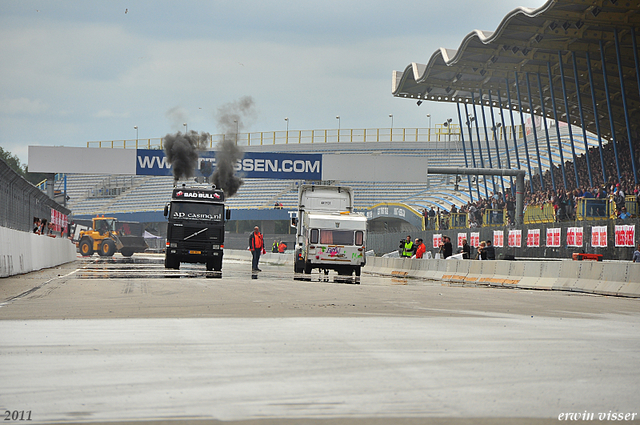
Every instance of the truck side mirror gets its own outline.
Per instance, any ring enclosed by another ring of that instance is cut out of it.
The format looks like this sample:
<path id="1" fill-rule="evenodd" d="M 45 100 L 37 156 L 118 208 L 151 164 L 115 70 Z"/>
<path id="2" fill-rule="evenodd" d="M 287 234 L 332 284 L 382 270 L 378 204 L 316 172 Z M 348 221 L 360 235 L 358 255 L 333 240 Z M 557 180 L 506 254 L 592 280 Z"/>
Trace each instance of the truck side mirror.
<path id="1" fill-rule="evenodd" d="M 164 216 L 167 217 L 168 215 L 168 205 L 165 205 L 164 210 Z"/>
<path id="2" fill-rule="evenodd" d="M 227 209 L 225 215 L 226 220 L 230 220 L 231 216 L 231 212 L 230 209 Z"/>

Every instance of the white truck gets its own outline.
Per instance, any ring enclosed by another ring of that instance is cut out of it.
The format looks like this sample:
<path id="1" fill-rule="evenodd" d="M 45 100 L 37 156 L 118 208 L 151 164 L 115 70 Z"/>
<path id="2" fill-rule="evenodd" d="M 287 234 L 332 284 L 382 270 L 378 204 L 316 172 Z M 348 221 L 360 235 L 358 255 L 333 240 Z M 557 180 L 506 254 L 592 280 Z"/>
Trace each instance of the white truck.
<path id="1" fill-rule="evenodd" d="M 353 193 L 350 187 L 326 185 L 318 185 L 302 184 L 299 189 L 299 198 L 297 216 L 292 219 L 292 226 L 296 228 L 296 244 L 294 252 L 294 272 L 308 274 L 315 268 L 322 270 L 327 275 L 330 269 L 342 276 L 351 276 L 355 273 L 356 278 L 360 277 L 362 267 L 365 263 L 365 248 L 367 232 L 367 219 L 363 214 L 353 212 Z"/>

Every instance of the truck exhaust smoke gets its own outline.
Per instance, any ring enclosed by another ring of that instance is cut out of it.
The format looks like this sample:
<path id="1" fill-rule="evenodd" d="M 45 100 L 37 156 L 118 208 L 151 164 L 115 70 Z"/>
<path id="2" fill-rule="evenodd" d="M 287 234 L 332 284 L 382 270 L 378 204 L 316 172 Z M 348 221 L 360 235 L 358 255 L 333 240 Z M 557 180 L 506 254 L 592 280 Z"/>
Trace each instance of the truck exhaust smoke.
<path id="1" fill-rule="evenodd" d="M 243 183 L 243 179 L 235 175 L 235 167 L 238 160 L 242 159 L 243 155 L 241 148 L 237 146 L 238 134 L 245 126 L 245 121 L 254 119 L 256 114 L 253 99 L 249 96 L 244 96 L 237 101 L 226 104 L 218 109 L 217 118 L 218 128 L 223 132 L 225 136 L 223 140 L 216 145 L 216 167 L 211 180 L 216 186 L 224 191 L 227 197 L 233 196 L 238 190 Z"/>
<path id="2" fill-rule="evenodd" d="M 174 134 L 167 134 L 164 138 L 164 148 L 167 159 L 171 165 L 175 183 L 181 179 L 186 179 L 194 176 L 199 156 L 198 153 L 206 149 L 206 145 L 210 137 L 209 133 L 203 132 L 199 134 L 192 130 L 183 135 L 181 132 Z"/>

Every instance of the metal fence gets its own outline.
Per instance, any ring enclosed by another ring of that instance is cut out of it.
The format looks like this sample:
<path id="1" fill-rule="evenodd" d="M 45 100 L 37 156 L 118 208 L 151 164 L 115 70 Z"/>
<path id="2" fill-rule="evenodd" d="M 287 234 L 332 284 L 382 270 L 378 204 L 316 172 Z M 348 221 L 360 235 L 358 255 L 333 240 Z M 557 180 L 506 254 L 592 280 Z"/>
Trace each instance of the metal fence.
<path id="1" fill-rule="evenodd" d="M 10 168 L 4 161 L 0 159 L 0 226 L 17 230 L 30 232 L 32 229 L 34 217 L 45 218 L 49 221 L 51 217 L 51 209 L 55 210 L 67 216 L 71 211 L 53 201 L 48 196 L 26 180 L 20 175 Z"/>

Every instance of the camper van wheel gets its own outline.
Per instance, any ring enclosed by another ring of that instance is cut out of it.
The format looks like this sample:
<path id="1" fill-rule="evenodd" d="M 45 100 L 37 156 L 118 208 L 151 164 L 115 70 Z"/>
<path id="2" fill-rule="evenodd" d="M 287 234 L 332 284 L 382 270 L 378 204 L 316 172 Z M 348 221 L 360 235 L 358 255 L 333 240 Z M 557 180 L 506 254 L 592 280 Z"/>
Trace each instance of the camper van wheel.
<path id="1" fill-rule="evenodd" d="M 307 274 L 311 274 L 312 266 L 311 268 L 311 263 L 305 263 L 304 268 L 304 273 Z"/>
<path id="2" fill-rule="evenodd" d="M 357 277 L 361 276 L 361 266 L 357 266 L 354 268 L 355 274 L 356 278 Z"/>

